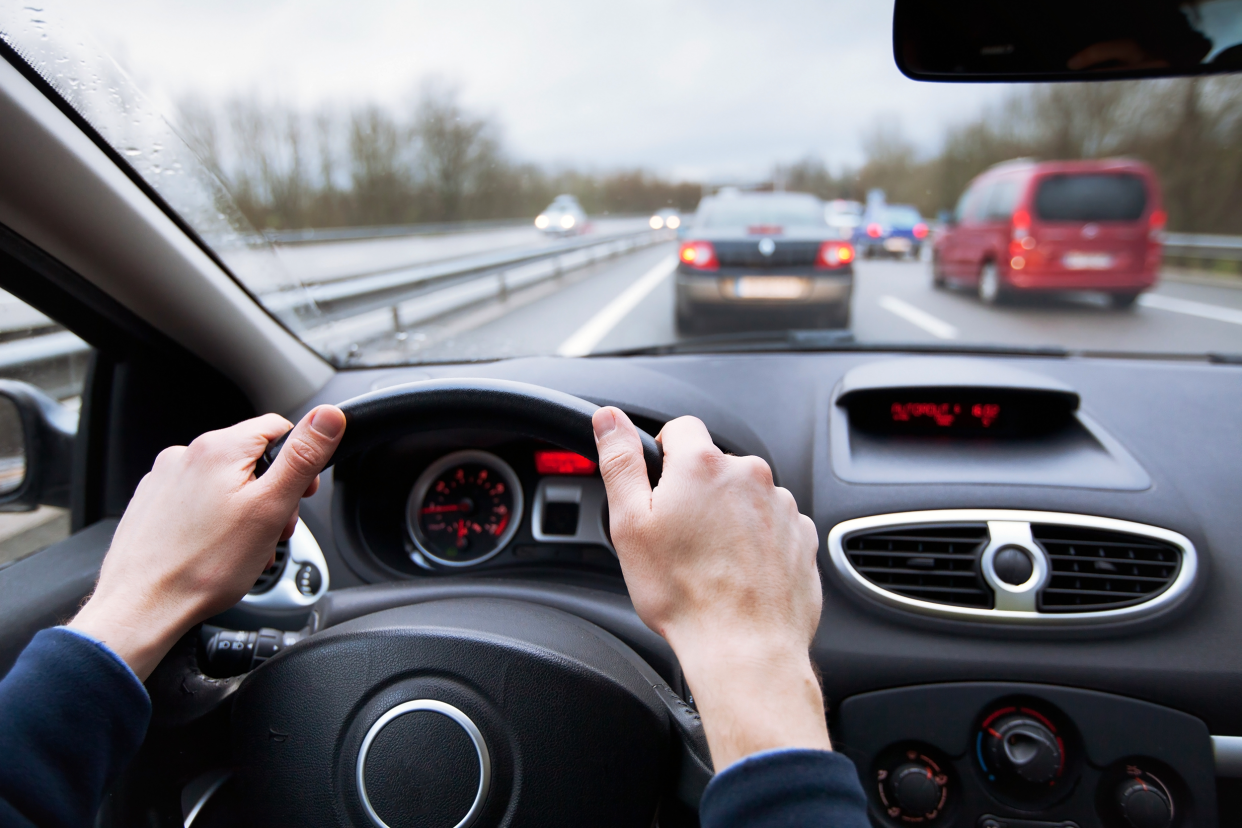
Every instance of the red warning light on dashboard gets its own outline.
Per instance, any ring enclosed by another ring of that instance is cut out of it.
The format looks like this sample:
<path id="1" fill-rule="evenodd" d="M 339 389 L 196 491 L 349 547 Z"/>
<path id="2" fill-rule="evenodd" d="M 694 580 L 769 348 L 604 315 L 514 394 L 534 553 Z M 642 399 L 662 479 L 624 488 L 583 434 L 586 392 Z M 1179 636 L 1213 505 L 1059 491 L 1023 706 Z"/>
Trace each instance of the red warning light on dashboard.
<path id="1" fill-rule="evenodd" d="M 542 475 L 591 475 L 596 472 L 597 464 L 584 456 L 572 452 L 561 450 L 536 450 L 535 455 L 535 463 L 537 472 Z"/>
<path id="2" fill-rule="evenodd" d="M 893 402 L 891 406 L 891 418 L 893 422 L 926 423 L 942 428 L 981 426 L 985 428 L 990 427 L 1000 415 L 1001 409 L 1000 404 L 988 403 L 923 402 Z"/>

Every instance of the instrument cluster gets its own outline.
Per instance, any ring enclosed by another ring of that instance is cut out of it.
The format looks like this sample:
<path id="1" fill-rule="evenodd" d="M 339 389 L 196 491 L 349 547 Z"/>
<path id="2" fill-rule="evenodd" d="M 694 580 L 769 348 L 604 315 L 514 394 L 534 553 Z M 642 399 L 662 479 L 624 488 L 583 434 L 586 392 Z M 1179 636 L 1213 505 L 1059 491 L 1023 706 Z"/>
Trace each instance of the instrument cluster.
<path id="1" fill-rule="evenodd" d="M 433 442 L 415 437 L 376 451 L 337 470 L 337 517 L 343 519 L 354 546 L 390 575 L 423 576 L 518 567 L 528 570 L 550 566 L 619 575 L 620 569 L 608 535 L 606 494 L 594 460 L 534 440 L 477 437 L 455 440 L 444 434 Z"/>

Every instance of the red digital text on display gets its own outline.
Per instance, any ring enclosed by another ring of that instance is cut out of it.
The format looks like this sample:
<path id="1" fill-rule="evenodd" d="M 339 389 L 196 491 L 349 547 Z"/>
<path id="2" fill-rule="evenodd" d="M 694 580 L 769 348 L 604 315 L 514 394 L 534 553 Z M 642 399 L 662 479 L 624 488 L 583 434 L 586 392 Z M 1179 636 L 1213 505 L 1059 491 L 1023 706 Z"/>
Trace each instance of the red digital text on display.
<path id="1" fill-rule="evenodd" d="M 891 417 L 893 422 L 929 422 L 940 428 L 948 428 L 958 424 L 964 410 L 967 418 L 964 424 L 973 425 L 978 424 L 985 428 L 990 427 L 1000 415 L 1001 409 L 1000 404 L 990 403 L 979 403 L 969 404 L 946 402 L 894 402 L 891 406 Z"/>

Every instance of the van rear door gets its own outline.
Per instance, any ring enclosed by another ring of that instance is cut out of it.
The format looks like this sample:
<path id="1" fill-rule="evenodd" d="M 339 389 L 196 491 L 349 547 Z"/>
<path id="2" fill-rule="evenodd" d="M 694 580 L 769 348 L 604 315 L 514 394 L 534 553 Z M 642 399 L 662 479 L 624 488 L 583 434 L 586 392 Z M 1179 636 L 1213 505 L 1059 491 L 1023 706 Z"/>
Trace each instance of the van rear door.
<path id="1" fill-rule="evenodd" d="M 1043 272 L 1072 278 L 1076 274 L 1099 276 L 1107 274 L 1135 274 L 1144 268 L 1147 249 L 1147 215 L 1151 194 L 1145 177 L 1135 172 L 1101 172 L 1050 173 L 1037 178 L 1032 198 L 1032 235 L 1036 235 Z"/>

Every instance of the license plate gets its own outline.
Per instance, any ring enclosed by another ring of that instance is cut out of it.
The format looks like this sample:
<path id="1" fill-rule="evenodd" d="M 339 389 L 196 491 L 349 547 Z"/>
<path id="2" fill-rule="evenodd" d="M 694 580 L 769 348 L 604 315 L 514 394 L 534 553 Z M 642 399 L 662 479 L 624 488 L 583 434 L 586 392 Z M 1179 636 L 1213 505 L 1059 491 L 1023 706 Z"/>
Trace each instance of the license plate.
<path id="1" fill-rule="evenodd" d="M 902 237 L 895 237 L 885 240 L 884 245 L 885 249 L 890 252 L 909 252 L 912 246 L 911 240 Z"/>
<path id="2" fill-rule="evenodd" d="M 1065 254 L 1062 261 L 1065 267 L 1070 270 L 1103 270 L 1113 268 L 1115 261 L 1115 256 L 1105 253 L 1070 252 Z"/>
<path id="3" fill-rule="evenodd" d="M 735 295 L 741 299 L 798 299 L 805 295 L 807 288 L 807 280 L 800 277 L 774 276 L 745 276 L 738 279 L 735 284 Z"/>

